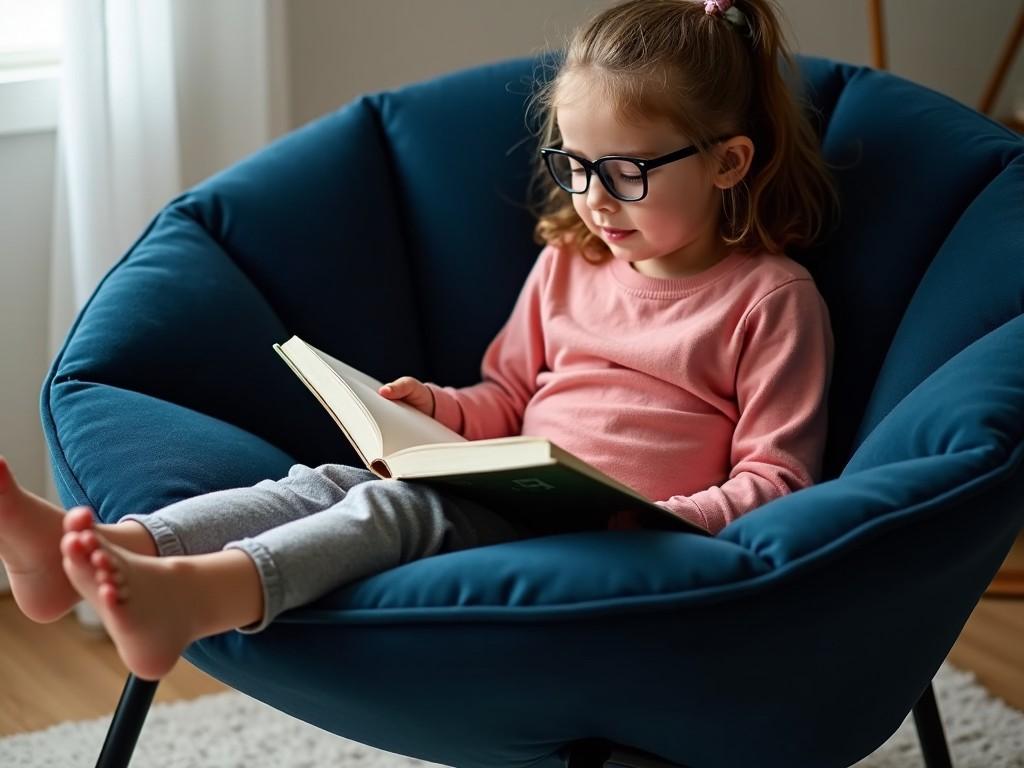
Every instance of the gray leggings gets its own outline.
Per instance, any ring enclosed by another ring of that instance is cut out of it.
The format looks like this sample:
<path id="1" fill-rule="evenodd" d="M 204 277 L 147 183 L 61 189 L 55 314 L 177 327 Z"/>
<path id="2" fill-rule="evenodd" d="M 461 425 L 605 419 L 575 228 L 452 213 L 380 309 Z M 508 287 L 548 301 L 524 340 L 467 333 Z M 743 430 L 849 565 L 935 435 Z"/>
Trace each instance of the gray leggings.
<path id="1" fill-rule="evenodd" d="M 277 481 L 265 480 L 252 487 L 223 490 L 184 500 L 147 515 L 125 515 L 124 520 L 136 520 L 149 530 L 161 556 L 205 554 L 229 548 L 244 550 L 256 564 L 262 586 L 265 610 L 261 622 L 239 629 L 248 633 L 261 631 L 282 611 L 307 603 L 335 588 L 410 561 L 435 554 L 525 538 L 534 534 L 473 502 L 440 493 L 425 486 L 394 480 L 381 480 L 368 470 L 333 464 L 312 468 L 295 464 L 286 478 Z"/>

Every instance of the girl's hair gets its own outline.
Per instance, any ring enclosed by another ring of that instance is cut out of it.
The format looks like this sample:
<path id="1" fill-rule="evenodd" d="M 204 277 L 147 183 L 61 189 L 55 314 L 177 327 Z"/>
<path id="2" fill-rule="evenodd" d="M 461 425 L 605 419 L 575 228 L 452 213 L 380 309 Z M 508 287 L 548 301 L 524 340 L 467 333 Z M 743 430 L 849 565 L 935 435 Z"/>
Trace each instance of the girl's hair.
<path id="1" fill-rule="evenodd" d="M 665 117 L 703 151 L 722 136 L 749 135 L 755 146 L 753 162 L 744 180 L 723 193 L 720 233 L 725 243 L 739 247 L 781 252 L 788 246 L 809 247 L 821 233 L 839 201 L 820 152 L 817 135 L 781 75 L 780 64 L 797 71 L 785 44 L 772 0 L 738 0 L 733 4 L 743 15 L 709 15 L 700 0 L 631 0 L 602 12 L 573 35 L 556 75 L 537 89 L 530 102 L 542 108 L 541 146 L 556 145 L 560 140 L 554 113 L 567 75 L 586 74 L 588 88 L 598 88 L 628 118 Z M 554 184 L 539 161 L 535 180 L 542 189 L 535 235 L 539 243 L 573 242 L 600 261 L 608 254 L 607 247 L 589 231 L 574 210 L 570 196 Z M 746 25 L 735 23 L 745 17 Z"/>

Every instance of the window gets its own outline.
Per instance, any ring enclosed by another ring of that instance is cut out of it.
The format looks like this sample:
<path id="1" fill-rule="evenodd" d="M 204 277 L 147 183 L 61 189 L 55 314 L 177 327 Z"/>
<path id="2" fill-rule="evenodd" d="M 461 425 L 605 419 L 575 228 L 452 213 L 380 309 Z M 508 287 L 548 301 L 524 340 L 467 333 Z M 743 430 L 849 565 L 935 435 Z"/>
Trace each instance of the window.
<path id="1" fill-rule="evenodd" d="M 60 0 L 0 0 L 0 18 L 3 22 L 0 26 L 0 70 L 9 75 L 12 70 L 37 69 L 44 67 L 51 67 L 59 63 L 61 42 Z"/>
<path id="2" fill-rule="evenodd" d="M 59 70 L 62 28 L 61 19 L 61 0 L 0 0 L 0 136 L 51 130 L 55 127 L 57 119 L 57 79 Z"/>

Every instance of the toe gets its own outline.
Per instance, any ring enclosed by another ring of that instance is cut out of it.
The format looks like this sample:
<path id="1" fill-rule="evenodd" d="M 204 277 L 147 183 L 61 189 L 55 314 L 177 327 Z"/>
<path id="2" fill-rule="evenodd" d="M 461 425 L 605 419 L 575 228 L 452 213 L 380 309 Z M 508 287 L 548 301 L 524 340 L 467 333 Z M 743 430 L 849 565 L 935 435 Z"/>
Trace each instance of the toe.
<path id="1" fill-rule="evenodd" d="M 86 556 L 77 533 L 71 532 L 65 534 L 61 537 L 60 546 L 60 550 L 62 555 L 72 561 L 77 562 L 84 561 Z"/>
<path id="2" fill-rule="evenodd" d="M 110 608 L 118 604 L 119 600 L 118 590 L 117 587 L 111 584 L 101 584 L 98 589 L 98 594 L 101 601 Z"/>
<path id="3" fill-rule="evenodd" d="M 75 533 L 85 554 L 90 557 L 96 551 L 100 550 L 101 543 L 99 538 L 91 528 Z"/>
<path id="4" fill-rule="evenodd" d="M 5 492 L 13 485 L 13 479 L 7 462 L 4 457 L 0 456 L 0 494 Z"/>
<path id="5" fill-rule="evenodd" d="M 91 552 L 89 559 L 94 568 L 104 570 L 111 570 L 112 566 L 109 554 L 101 548 L 97 548 Z"/>
<path id="6" fill-rule="evenodd" d="M 89 561 L 94 570 L 94 577 L 97 584 L 110 584 L 117 587 L 123 584 L 124 580 L 119 559 L 114 554 L 100 547 L 90 555 Z"/>
<path id="7" fill-rule="evenodd" d="M 71 509 L 64 515 L 63 522 L 63 530 L 67 532 L 78 531 L 83 531 L 92 527 L 94 523 L 93 513 L 90 507 L 79 506 Z"/>
<path id="8" fill-rule="evenodd" d="M 94 578 L 97 584 L 110 584 L 115 586 L 119 586 L 124 583 L 124 579 L 119 571 L 100 566 L 94 568 Z"/>

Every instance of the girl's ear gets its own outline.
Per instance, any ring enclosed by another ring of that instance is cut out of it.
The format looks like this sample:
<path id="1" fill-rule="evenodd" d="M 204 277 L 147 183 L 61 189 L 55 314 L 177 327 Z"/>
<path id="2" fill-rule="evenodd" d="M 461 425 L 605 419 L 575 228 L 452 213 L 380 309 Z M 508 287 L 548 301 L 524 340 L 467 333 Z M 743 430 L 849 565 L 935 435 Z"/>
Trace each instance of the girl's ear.
<path id="1" fill-rule="evenodd" d="M 752 140 L 746 136 L 735 136 L 721 143 L 715 150 L 717 169 L 713 179 L 714 185 L 722 190 L 731 188 L 740 182 L 750 169 L 754 153 L 754 146 Z"/>

